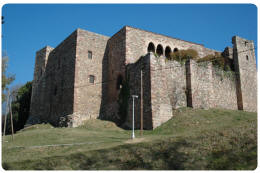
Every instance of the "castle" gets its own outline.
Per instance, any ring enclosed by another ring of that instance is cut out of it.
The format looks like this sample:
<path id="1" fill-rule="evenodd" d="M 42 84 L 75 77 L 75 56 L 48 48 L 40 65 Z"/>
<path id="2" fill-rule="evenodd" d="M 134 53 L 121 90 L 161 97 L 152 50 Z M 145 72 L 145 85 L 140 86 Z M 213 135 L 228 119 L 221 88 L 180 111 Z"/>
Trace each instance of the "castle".
<path id="1" fill-rule="evenodd" d="M 253 42 L 236 36 L 232 37 L 233 48 L 228 47 L 222 52 L 205 48 L 203 45 L 170 37 L 128 26 L 126 26 L 111 37 L 104 36 L 99 34 L 80 29 L 75 31 L 55 48 L 47 46 L 37 52 L 36 56 L 32 92 L 30 114 L 27 123 L 31 124 L 47 122 L 57 126 L 64 126 L 75 127 L 80 125 L 86 120 L 92 118 L 99 118 L 119 122 L 126 127 L 131 127 L 132 119 L 132 94 L 140 96 L 141 90 L 141 71 L 142 69 L 143 109 L 143 115 L 144 129 L 153 129 L 173 117 L 173 110 L 182 107 L 205 108 L 219 108 L 257 112 L 257 82 L 256 61 Z M 193 60 L 187 61 L 184 65 L 176 61 L 169 61 L 165 59 L 171 55 L 169 53 L 192 48 L 197 51 L 200 58 L 212 54 L 221 53 L 234 67 L 235 75 L 227 76 L 210 62 L 202 65 Z M 140 111 L 141 99 L 135 99 L 135 127 L 140 128 Z M 123 96 L 124 92 L 127 93 L 128 97 Z"/>

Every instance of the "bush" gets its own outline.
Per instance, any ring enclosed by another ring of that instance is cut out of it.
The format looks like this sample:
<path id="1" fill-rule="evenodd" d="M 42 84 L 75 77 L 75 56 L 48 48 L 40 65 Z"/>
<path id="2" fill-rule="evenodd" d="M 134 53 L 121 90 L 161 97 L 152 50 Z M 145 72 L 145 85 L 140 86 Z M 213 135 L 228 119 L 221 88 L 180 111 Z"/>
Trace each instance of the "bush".
<path id="1" fill-rule="evenodd" d="M 171 53 L 169 58 L 167 59 L 172 60 L 174 60 L 180 62 L 185 62 L 190 59 L 197 59 L 198 57 L 198 52 L 196 50 L 192 49 L 189 49 L 185 50 L 181 50 L 174 52 Z"/>

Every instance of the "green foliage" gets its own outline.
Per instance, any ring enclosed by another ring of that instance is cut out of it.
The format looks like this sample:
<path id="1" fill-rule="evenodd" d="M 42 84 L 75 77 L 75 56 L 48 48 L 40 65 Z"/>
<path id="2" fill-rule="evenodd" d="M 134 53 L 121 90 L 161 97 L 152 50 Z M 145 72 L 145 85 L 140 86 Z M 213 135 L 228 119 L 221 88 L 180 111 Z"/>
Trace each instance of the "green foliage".
<path id="1" fill-rule="evenodd" d="M 187 60 L 192 59 L 197 59 L 198 57 L 198 52 L 196 50 L 192 49 L 189 49 L 185 50 L 181 50 L 174 52 L 171 53 L 169 58 L 167 59 L 172 60 L 174 60 L 180 62 L 182 64 L 184 64 Z"/>
<path id="2" fill-rule="evenodd" d="M 208 55 L 202 58 L 197 60 L 197 63 L 201 66 L 207 66 L 208 62 L 212 62 L 212 64 L 216 69 L 215 73 L 222 78 L 223 77 L 225 77 L 229 79 L 234 80 L 235 78 L 235 72 L 231 69 L 234 69 L 231 64 L 229 64 L 225 61 L 225 57 L 224 57 L 219 53 L 214 54 L 216 55 Z"/>
<path id="3" fill-rule="evenodd" d="M 154 56 L 158 58 L 159 58 L 159 55 L 157 53 L 153 52 Z"/>
<path id="4" fill-rule="evenodd" d="M 16 100 L 11 103 L 12 109 L 13 119 L 14 131 L 17 131 L 23 128 L 28 118 L 30 109 L 30 105 L 32 88 L 32 82 L 27 82 L 27 83 L 18 89 L 16 95 Z M 6 133 L 9 134 L 11 133 L 10 118 L 10 112 L 8 115 L 7 124 Z"/>
<path id="5" fill-rule="evenodd" d="M 2 103 L 6 101 L 6 96 L 5 92 L 7 88 L 7 87 L 15 78 L 15 76 L 13 75 L 7 75 L 6 73 L 8 65 L 8 55 L 7 57 L 6 55 L 2 57 Z"/>
<path id="6" fill-rule="evenodd" d="M 123 80 L 122 87 L 120 90 L 118 101 L 119 107 L 119 111 L 120 119 L 118 123 L 120 125 L 124 123 L 126 119 L 128 112 L 128 101 L 130 97 L 130 92 L 129 79 L 127 75 L 126 74 L 126 78 L 127 79 Z"/>

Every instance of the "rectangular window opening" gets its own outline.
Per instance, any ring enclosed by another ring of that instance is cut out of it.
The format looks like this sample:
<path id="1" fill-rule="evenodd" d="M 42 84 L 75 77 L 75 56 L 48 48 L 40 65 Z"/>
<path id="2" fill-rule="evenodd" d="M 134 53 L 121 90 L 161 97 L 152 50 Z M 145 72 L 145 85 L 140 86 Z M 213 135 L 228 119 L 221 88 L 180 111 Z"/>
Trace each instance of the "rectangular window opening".
<path id="1" fill-rule="evenodd" d="M 92 51 L 88 51 L 88 59 L 92 59 Z"/>
<path id="2" fill-rule="evenodd" d="M 89 78 L 89 82 L 93 84 L 94 84 L 95 78 L 95 76 L 94 75 L 90 75 Z"/>

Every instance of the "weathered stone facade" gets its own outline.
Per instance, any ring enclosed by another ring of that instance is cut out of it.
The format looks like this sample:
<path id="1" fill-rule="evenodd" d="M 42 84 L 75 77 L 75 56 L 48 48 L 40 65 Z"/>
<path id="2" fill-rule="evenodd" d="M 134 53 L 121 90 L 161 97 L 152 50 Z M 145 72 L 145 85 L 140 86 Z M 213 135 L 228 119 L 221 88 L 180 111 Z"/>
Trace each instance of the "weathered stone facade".
<path id="1" fill-rule="evenodd" d="M 111 37 L 101 35 L 80 29 L 75 31 L 56 48 L 46 47 L 36 53 L 36 57 L 30 115 L 28 123 L 32 124 L 44 122 L 49 122 L 57 126 L 67 126 L 74 127 L 79 125 L 89 118 L 107 119 L 117 122 L 122 118 L 119 112 L 120 107 L 119 98 L 124 82 L 128 83 L 129 96 L 134 94 L 140 96 L 141 90 L 141 69 L 143 78 L 143 105 L 144 129 L 153 129 L 170 119 L 174 109 L 187 106 L 195 108 L 215 108 L 236 109 L 257 112 L 256 65 L 253 42 L 236 36 L 232 38 L 233 48 L 227 47 L 221 54 L 226 57 L 226 63 L 234 63 L 235 74 L 227 76 L 210 62 L 197 63 L 191 59 L 184 64 L 166 59 L 171 52 L 183 49 L 193 49 L 197 51 L 200 57 L 221 52 L 206 48 L 202 45 L 154 33 L 131 27 L 125 26 L 121 30 Z M 127 115 L 123 127 L 131 127 L 132 119 L 132 96 L 126 100 Z M 140 128 L 140 99 L 135 99 L 135 120 L 136 128 Z"/>

